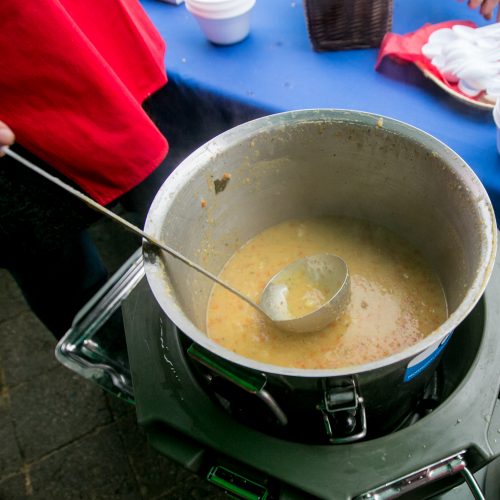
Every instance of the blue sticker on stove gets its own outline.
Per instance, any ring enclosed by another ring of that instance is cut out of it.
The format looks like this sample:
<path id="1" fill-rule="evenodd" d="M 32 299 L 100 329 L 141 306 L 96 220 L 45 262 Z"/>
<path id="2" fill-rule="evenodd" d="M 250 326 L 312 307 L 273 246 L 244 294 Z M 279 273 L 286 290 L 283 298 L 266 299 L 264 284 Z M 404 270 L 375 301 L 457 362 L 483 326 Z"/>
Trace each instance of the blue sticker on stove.
<path id="1" fill-rule="evenodd" d="M 430 347 L 411 360 L 407 367 L 404 377 L 404 382 L 408 382 L 420 374 L 437 358 L 444 348 L 451 337 L 453 332 L 452 330 L 441 342 Z"/>

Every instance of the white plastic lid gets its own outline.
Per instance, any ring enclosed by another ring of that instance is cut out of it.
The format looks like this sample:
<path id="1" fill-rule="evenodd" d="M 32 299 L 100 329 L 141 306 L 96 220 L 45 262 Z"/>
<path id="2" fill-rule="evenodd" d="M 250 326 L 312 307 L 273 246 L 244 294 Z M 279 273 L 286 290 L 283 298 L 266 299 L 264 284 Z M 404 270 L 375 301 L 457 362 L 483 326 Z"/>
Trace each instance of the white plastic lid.
<path id="1" fill-rule="evenodd" d="M 254 6 L 256 0 L 185 0 L 186 8 L 193 14 L 200 17 L 211 19 L 222 19 L 234 17 L 244 14 Z"/>

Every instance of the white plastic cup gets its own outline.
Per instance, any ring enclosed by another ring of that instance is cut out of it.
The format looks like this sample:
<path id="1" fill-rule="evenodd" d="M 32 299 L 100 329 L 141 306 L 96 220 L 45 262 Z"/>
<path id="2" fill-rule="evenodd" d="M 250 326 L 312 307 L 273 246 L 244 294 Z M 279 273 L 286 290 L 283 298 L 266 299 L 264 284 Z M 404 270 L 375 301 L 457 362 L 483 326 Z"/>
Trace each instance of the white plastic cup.
<path id="1" fill-rule="evenodd" d="M 495 106 L 493 110 L 493 117 L 496 125 L 497 131 L 496 137 L 497 149 L 497 150 L 500 155 L 500 97 L 498 98 L 497 98 Z"/>
<path id="2" fill-rule="evenodd" d="M 255 0 L 185 0 L 186 8 L 196 19 L 207 39 L 213 43 L 221 45 L 227 45 L 236 43 L 246 38 L 250 30 L 250 13 L 255 3 Z"/>

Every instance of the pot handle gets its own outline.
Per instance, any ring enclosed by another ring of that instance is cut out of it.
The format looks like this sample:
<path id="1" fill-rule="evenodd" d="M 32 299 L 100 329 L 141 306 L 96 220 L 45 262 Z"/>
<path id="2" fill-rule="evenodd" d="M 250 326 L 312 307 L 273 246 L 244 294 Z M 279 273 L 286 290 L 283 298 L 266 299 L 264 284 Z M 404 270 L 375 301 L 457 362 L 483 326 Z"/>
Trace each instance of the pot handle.
<path id="1" fill-rule="evenodd" d="M 121 314 L 119 310 L 123 302 L 144 276 L 142 252 L 140 247 L 119 269 L 76 315 L 71 327 L 58 343 L 55 350 L 55 354 L 58 361 L 81 376 L 95 382 L 116 396 L 131 403 L 134 403 L 133 387 L 128 362 L 119 362 L 113 354 L 100 344 L 104 338 L 98 335 L 104 325 L 114 313 Z"/>
<path id="2" fill-rule="evenodd" d="M 369 491 L 354 498 L 354 500 L 374 500 L 378 499 L 391 500 L 430 483 L 458 473 L 462 474 L 475 500 L 487 500 L 473 475 L 467 467 L 464 457 L 467 451 L 463 450 L 461 452 L 443 459 L 384 485 Z"/>
<path id="3" fill-rule="evenodd" d="M 251 373 L 219 358 L 217 359 L 204 349 L 193 343 L 187 350 L 190 357 L 195 361 L 203 365 L 218 375 L 244 390 L 255 395 L 264 402 L 280 424 L 284 426 L 288 424 L 288 418 L 271 394 L 265 388 L 267 381 L 266 375 L 259 373 Z"/>

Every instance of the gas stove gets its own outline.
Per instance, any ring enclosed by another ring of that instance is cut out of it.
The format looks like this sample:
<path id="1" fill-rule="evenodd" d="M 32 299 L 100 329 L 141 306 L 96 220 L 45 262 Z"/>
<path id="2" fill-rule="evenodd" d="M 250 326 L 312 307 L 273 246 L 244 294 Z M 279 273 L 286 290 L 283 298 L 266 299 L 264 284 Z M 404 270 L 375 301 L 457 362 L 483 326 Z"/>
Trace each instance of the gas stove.
<path id="1" fill-rule="evenodd" d="M 138 421 L 144 428 L 153 447 L 224 489 L 233 497 L 248 499 L 348 499 L 433 498 L 467 481 L 473 493 L 463 486 L 444 496 L 456 499 L 481 498 L 480 486 L 488 488 L 487 498 L 498 498 L 500 489 L 495 480 L 499 460 L 484 468 L 500 455 L 500 406 L 498 399 L 500 380 L 500 344 L 497 338 L 497 329 L 500 322 L 500 262 L 496 263 L 491 280 L 482 299 L 468 317 L 456 330 L 422 399 L 416 409 L 393 431 L 378 438 L 337 445 L 318 443 L 317 436 L 328 429 L 304 429 L 300 439 L 277 431 L 269 415 L 279 416 L 269 403 L 265 385 L 254 384 L 234 369 L 226 370 L 224 366 L 207 366 L 199 362 L 202 353 L 163 313 L 155 301 L 145 280 L 141 254 L 139 249 L 75 319 L 73 327 L 58 344 L 56 355 L 63 364 L 98 383 L 118 396 L 135 403 Z M 118 336 L 110 340 L 110 323 L 119 320 L 120 305 L 126 334 L 126 347 Z M 478 470 L 479 485 L 472 474 Z"/>

